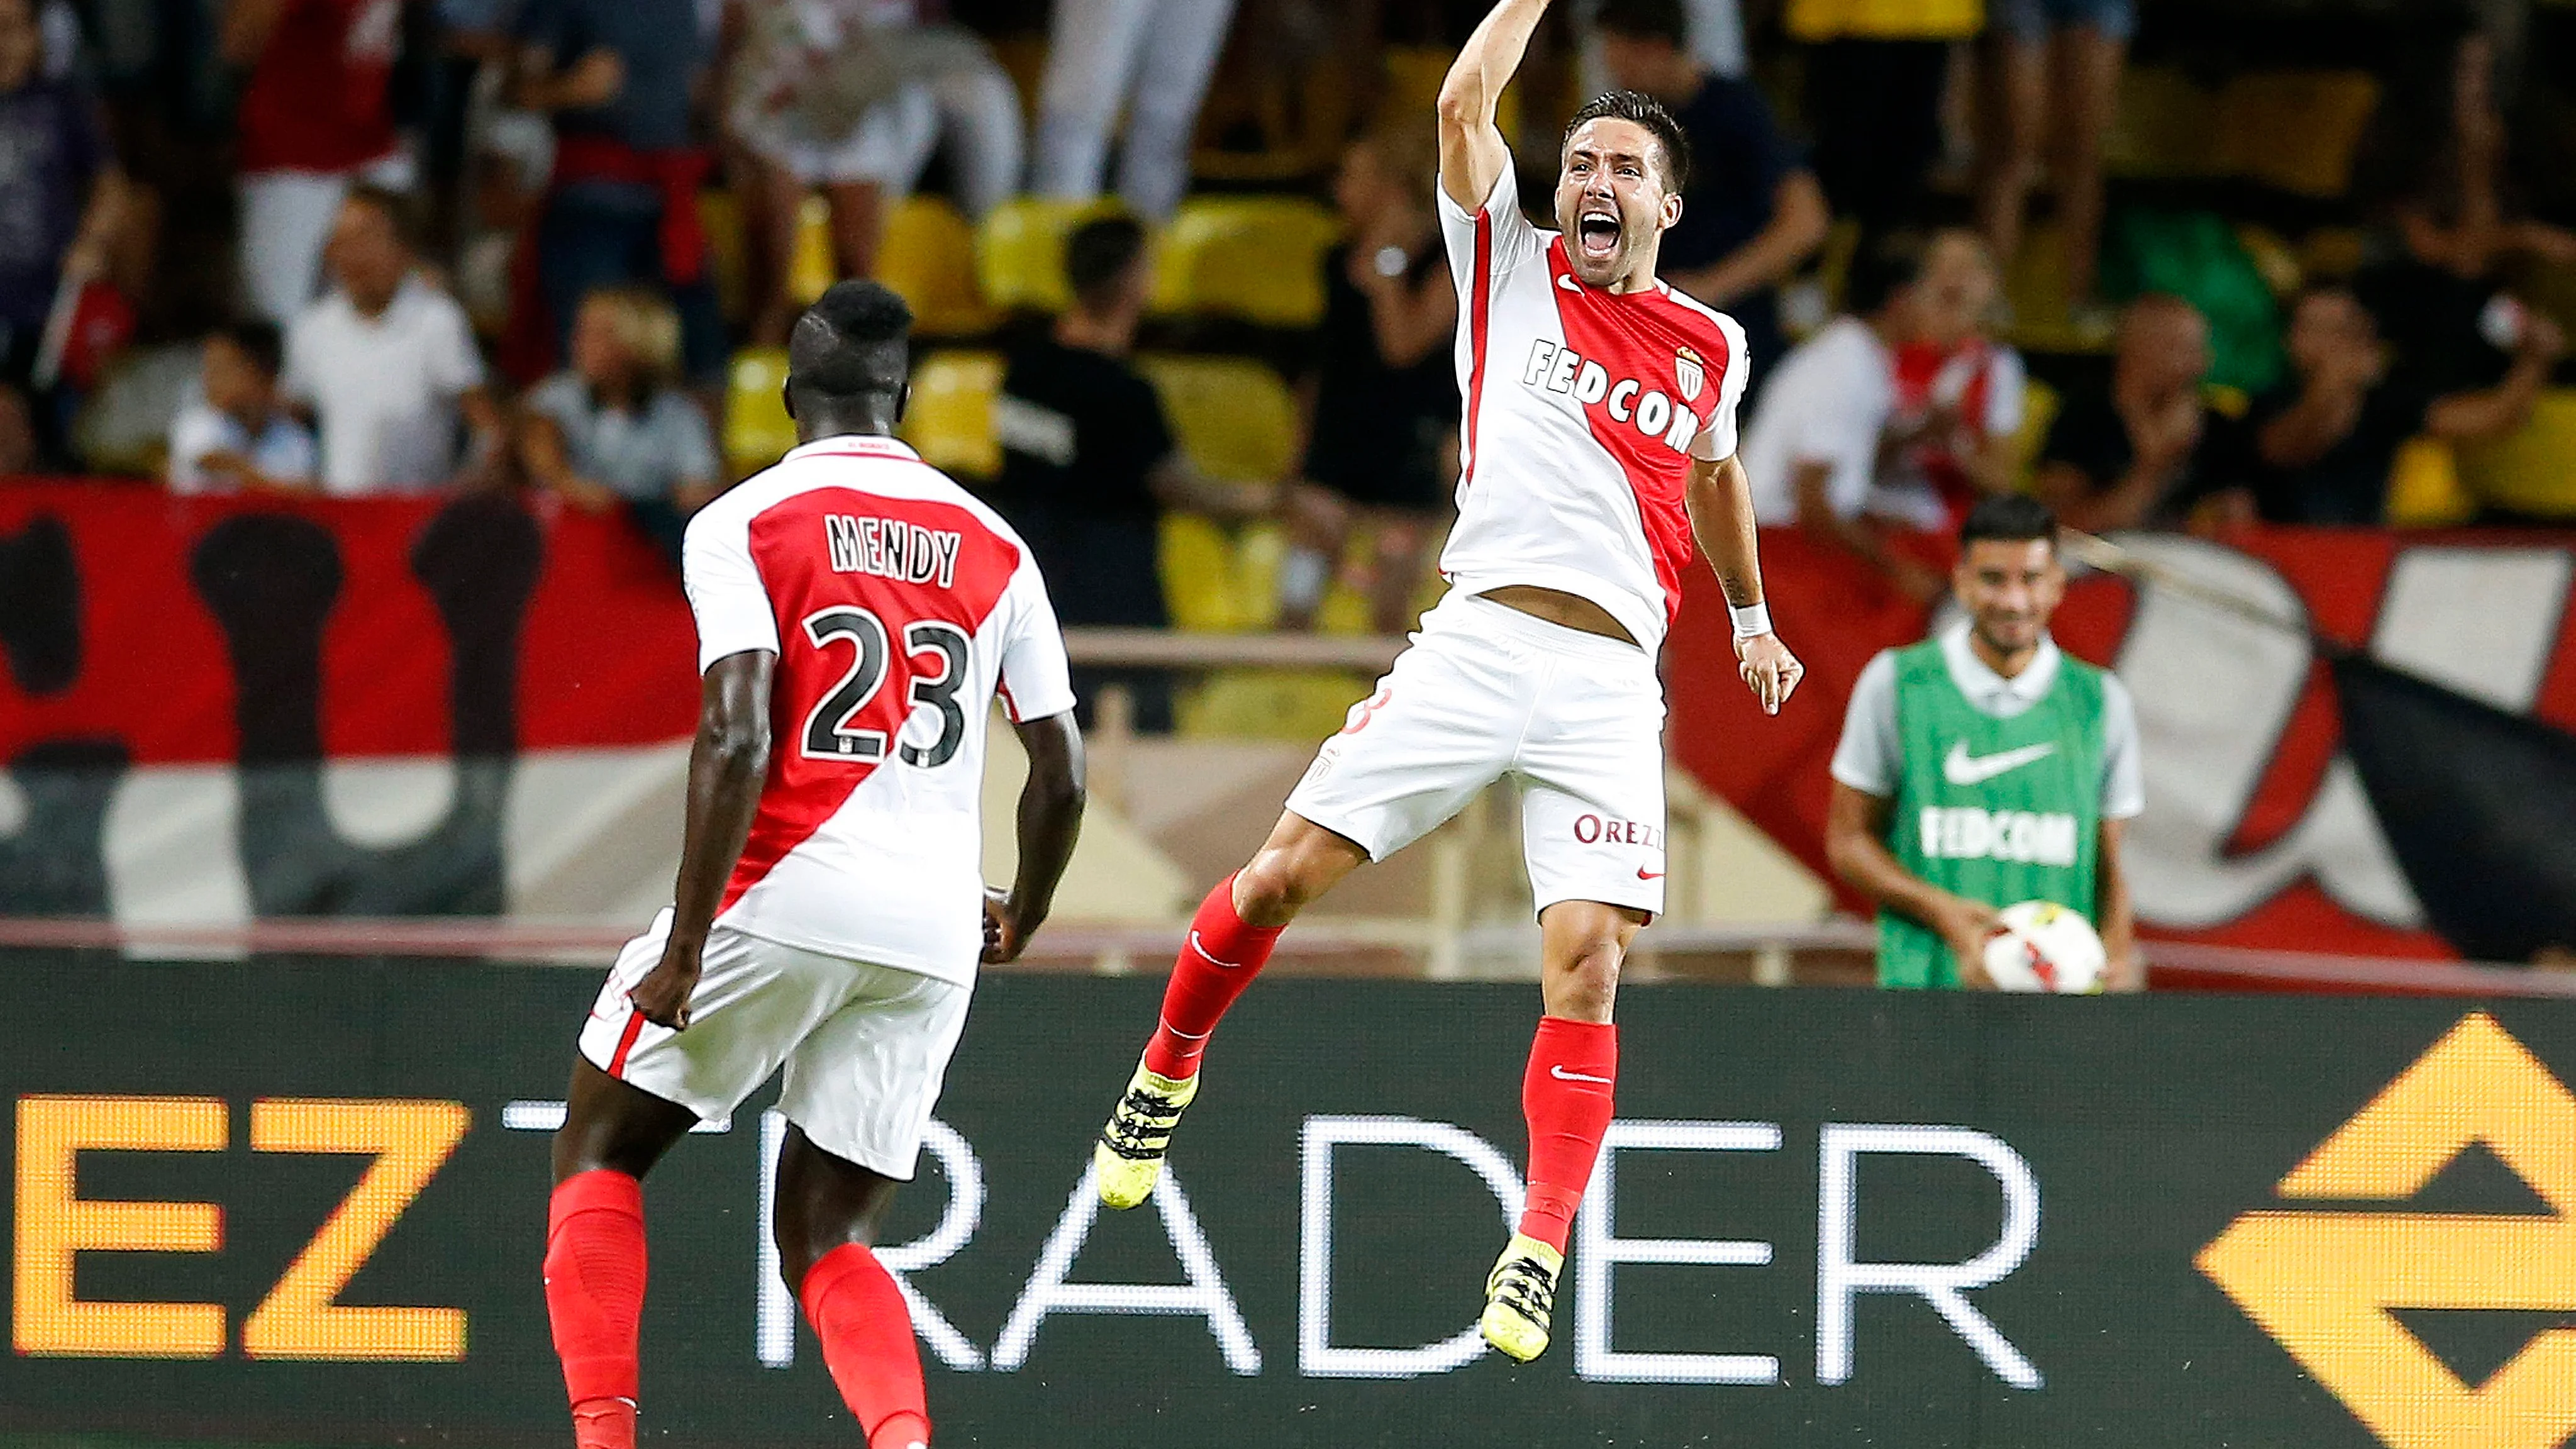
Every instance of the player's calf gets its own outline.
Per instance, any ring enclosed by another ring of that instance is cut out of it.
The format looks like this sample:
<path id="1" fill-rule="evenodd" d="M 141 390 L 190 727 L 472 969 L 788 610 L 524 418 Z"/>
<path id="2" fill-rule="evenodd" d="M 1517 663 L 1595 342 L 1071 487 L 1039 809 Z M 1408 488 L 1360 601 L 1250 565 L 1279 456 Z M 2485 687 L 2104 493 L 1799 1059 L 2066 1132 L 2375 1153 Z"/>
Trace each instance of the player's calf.
<path id="1" fill-rule="evenodd" d="M 1253 862 L 1209 892 L 1192 921 L 1167 986 L 1157 1027 L 1094 1148 L 1095 1180 L 1105 1204 L 1123 1210 L 1150 1198 L 1180 1116 L 1195 1097 L 1203 1052 L 1218 1023 L 1265 963 L 1290 918 L 1366 858 L 1357 845 L 1291 813 L 1284 816 Z"/>

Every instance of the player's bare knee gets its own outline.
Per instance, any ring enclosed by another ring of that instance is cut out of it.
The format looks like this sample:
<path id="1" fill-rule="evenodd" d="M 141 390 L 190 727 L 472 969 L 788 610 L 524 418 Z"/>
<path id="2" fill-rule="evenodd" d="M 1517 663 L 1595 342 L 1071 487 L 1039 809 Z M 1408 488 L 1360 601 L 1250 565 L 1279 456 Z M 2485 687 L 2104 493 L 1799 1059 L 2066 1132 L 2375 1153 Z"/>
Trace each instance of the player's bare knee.
<path id="1" fill-rule="evenodd" d="M 1233 894 L 1236 911 L 1249 925 L 1262 926 L 1284 925 L 1321 893 L 1322 885 L 1315 879 L 1316 873 L 1295 847 L 1266 846 L 1237 874 Z"/>
<path id="2" fill-rule="evenodd" d="M 1565 958 L 1549 963 L 1545 981 L 1548 1014 L 1579 1020 L 1605 1021 L 1610 1019 L 1625 954 L 1615 934 L 1605 934 L 1579 942 Z"/>

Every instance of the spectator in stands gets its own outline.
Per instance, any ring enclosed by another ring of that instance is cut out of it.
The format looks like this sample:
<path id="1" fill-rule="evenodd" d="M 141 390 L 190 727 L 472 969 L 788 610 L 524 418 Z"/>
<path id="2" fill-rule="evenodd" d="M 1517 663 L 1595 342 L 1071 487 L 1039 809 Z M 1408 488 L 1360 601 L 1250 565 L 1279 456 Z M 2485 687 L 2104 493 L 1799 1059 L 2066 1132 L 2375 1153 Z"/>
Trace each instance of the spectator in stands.
<path id="1" fill-rule="evenodd" d="M 1864 515 L 1896 402 L 1894 346 L 1921 331 L 1919 295 L 1929 244 L 1918 234 L 1897 232 L 1872 241 L 1854 260 L 1846 292 L 1853 311 L 1830 322 L 1784 357 L 1745 430 L 1740 451 L 1759 522 L 1773 526 L 1798 525 L 1813 538 L 1848 550 L 1873 564 L 1906 597 L 1929 604 L 1946 588 L 1939 570 L 1893 546 L 1887 532 Z"/>
<path id="2" fill-rule="evenodd" d="M 1955 229 L 1935 235 L 1928 249 L 1910 333 L 1893 347 L 1894 402 L 1877 478 L 1865 509 L 1875 516 L 1924 533 L 1952 535 L 1979 498 L 2011 489 L 2024 407 L 2025 373 L 2020 354 L 1985 331 L 2000 281 L 1990 253 L 1977 234 Z"/>
<path id="3" fill-rule="evenodd" d="M 2505 263 L 2520 255 L 2559 265 L 2576 260 L 2576 238 L 2539 223 L 2501 223 L 2490 209 L 2468 214 L 2437 196 L 2407 204 L 2398 211 L 2402 256 L 2367 270 L 2355 280 L 2355 292 L 2397 353 L 2396 375 L 2409 390 L 2435 398 L 2436 432 L 2459 439 L 2499 437 L 2522 426 L 2566 347 L 2564 332 L 2549 316 L 2526 304 L 2497 279 Z"/>
<path id="4" fill-rule="evenodd" d="M 2255 450 L 2249 488 L 2234 506 L 2273 522 L 2367 524 L 2382 521 L 2392 465 L 2400 445 L 2426 428 L 2428 399 L 2405 380 L 2391 376 L 2389 352 L 2370 313 L 2346 287 L 2311 286 L 2294 302 L 2284 340 L 2293 375 L 2253 401 L 2248 418 Z"/>
<path id="5" fill-rule="evenodd" d="M 551 191 L 537 228 L 537 280 L 548 357 L 562 357 L 580 298 L 603 286 L 637 282 L 663 287 L 681 317 L 684 366 L 692 384 L 713 385 L 721 380 L 727 349 L 696 197 L 712 160 L 693 140 L 693 94 L 709 52 L 693 0 L 531 0 L 518 25 L 521 48 L 513 100 L 522 107 L 552 115 L 556 139 Z"/>
<path id="6" fill-rule="evenodd" d="M 250 311 L 282 326 L 292 321 L 317 293 L 323 250 L 349 186 L 357 182 L 400 191 L 413 183 L 413 163 L 396 133 L 389 92 L 403 10 L 401 0 L 226 0 L 220 25 L 224 60 L 250 71 L 238 108 L 240 226 L 238 259 L 243 300 Z"/>
<path id="7" fill-rule="evenodd" d="M 2148 294 L 2129 304 L 2119 319 L 2108 386 L 2069 390 L 2039 456 L 2035 487 L 2067 526 L 2093 532 L 2130 528 L 2182 526 L 2197 503 L 2230 481 L 2232 431 L 2211 416 L 2201 388 L 2212 361 L 2207 322 L 2188 301 L 2166 294 Z"/>
<path id="8" fill-rule="evenodd" d="M 261 319 L 236 323 L 217 331 L 203 344 L 199 392 L 176 415 L 170 427 L 166 476 L 171 492 L 185 494 L 262 490 L 306 490 L 312 486 L 319 463 L 314 435 L 286 409 L 278 384 L 283 365 L 283 338 L 275 324 Z"/>
<path id="9" fill-rule="evenodd" d="M 522 470 L 532 485 L 553 492 L 587 513 L 627 510 L 676 562 L 686 519 L 724 488 L 719 456 L 705 414 L 677 384 L 680 351 L 678 318 L 663 297 L 648 288 L 618 287 L 594 292 L 581 303 L 571 341 L 569 368 L 536 386 L 522 399 L 517 441 Z"/>
<path id="10" fill-rule="evenodd" d="M 2307 289 L 2294 305 L 2286 345 L 2294 376 L 2254 401 L 2249 416 L 2256 465 L 2239 509 L 2278 523 L 2371 524 L 2382 522 L 2395 458 L 2402 445 L 2419 434 L 2462 442 L 2497 436 L 2521 426 L 2564 343 L 2558 326 L 2544 315 L 2506 311 L 2519 328 L 2505 375 L 2496 385 L 2433 396 L 2427 390 L 2432 374 L 2424 368 L 2395 367 L 2371 313 L 2348 288 L 2328 285 Z"/>
<path id="11" fill-rule="evenodd" d="M 1268 510 L 1271 490 L 1225 485 L 1201 477 L 1180 451 L 1153 386 L 1127 360 L 1149 291 L 1145 230 L 1133 219 L 1113 216 L 1083 224 L 1067 240 L 1067 272 L 1075 301 L 1049 331 L 1012 351 L 994 408 L 994 429 L 1005 455 L 996 497 L 1023 533 L 1046 571 L 1062 623 L 1161 628 L 1169 623 L 1159 574 L 1159 513 L 1169 507 L 1241 517 Z M 1118 681 L 1134 689 L 1141 728 L 1169 728 L 1169 683 L 1159 675 L 1076 670 L 1076 685 L 1087 710 L 1097 686 Z"/>
<path id="12" fill-rule="evenodd" d="M 1118 192 L 1129 206 L 1150 219 L 1168 218 L 1187 190 L 1194 126 L 1235 10 L 1235 0 L 1055 0 L 1047 66 L 1042 86 L 1030 189 L 1043 197 L 1087 201 L 1101 194 L 1112 133 L 1124 113 Z"/>
<path id="13" fill-rule="evenodd" d="M 288 400 L 310 411 L 319 426 L 322 489 L 336 496 L 410 491 L 482 481 L 501 453 L 501 415 L 485 388 L 483 367 L 462 308 L 421 270 L 402 230 L 401 199 L 362 185 L 343 202 L 324 260 L 336 287 L 298 317 L 287 337 L 283 388 Z M 471 433 L 462 470 L 457 459 L 460 422 Z"/>
<path id="14" fill-rule="evenodd" d="M 1681 0 L 1602 0 L 1598 22 L 1606 67 L 1617 86 L 1654 95 L 1672 111 L 1690 142 L 1690 164 L 1681 219 L 1662 236 L 1659 275 L 1706 304 L 1725 309 L 1744 327 L 1757 387 L 1787 348 L 1778 318 L 1777 289 L 1821 246 L 1831 221 L 1821 185 L 1780 133 L 1765 99 L 1753 84 L 1707 70 L 1687 46 L 1687 17 Z"/>
<path id="15" fill-rule="evenodd" d="M 1698 67 L 1714 75 L 1742 79 L 1748 70 L 1743 18 L 1738 0 L 1682 0 L 1686 21 L 1684 48 Z M 1586 94 L 1595 94 L 1619 85 L 1603 50 L 1602 35 L 1596 24 L 1605 0 L 1582 0 L 1572 14 L 1585 36 L 1581 52 L 1581 84 Z"/>
<path id="16" fill-rule="evenodd" d="M 1783 23 L 1790 38 L 1807 44 L 1803 111 L 1815 141 L 1813 164 L 1835 213 L 1856 218 L 1872 235 L 1916 218 L 1941 139 L 1940 116 L 1952 43 L 1975 35 L 1982 23 L 1982 0 L 1788 0 Z"/>
<path id="17" fill-rule="evenodd" d="M 1981 62 L 1983 134 L 1978 148 L 1977 218 L 1997 259 L 2008 267 L 2019 251 L 2026 201 L 2045 157 L 2054 195 L 2068 311 L 2081 322 L 2099 315 L 2095 294 L 2103 210 L 2103 140 L 2114 111 L 2129 38 L 2136 26 L 2135 0 L 1993 0 Z"/>
<path id="18" fill-rule="evenodd" d="M 1287 498 L 1293 543 L 1279 570 L 1282 627 L 1310 628 L 1355 523 L 1366 523 L 1372 538 L 1373 563 L 1362 583 L 1379 633 L 1403 632 L 1456 481 L 1459 405 L 1452 348 L 1459 307 L 1434 209 L 1438 143 L 1428 118 L 1411 118 L 1350 146 L 1335 182 L 1335 198 L 1353 239 L 1325 259 L 1327 301 L 1313 372 L 1300 388 L 1307 440 L 1301 478 Z"/>
<path id="19" fill-rule="evenodd" d="M 110 243 L 123 208 L 124 181 L 102 131 L 95 98 L 75 80 L 47 78 L 42 72 L 43 38 L 31 0 L 0 0 L 0 339 L 0 386 L 27 387 L 58 293 L 104 273 Z"/>
<path id="20" fill-rule="evenodd" d="M 958 26 L 923 23 L 916 0 L 731 0 L 728 126 L 755 163 L 753 234 L 759 255 L 755 337 L 782 344 L 797 311 L 788 291 L 802 202 L 818 186 L 829 202 L 834 246 L 843 275 L 872 275 L 885 209 L 911 191 L 945 136 L 958 200 L 968 214 L 979 217 L 1017 190 L 1024 164 L 1023 119 L 1016 87 L 982 40 Z"/>

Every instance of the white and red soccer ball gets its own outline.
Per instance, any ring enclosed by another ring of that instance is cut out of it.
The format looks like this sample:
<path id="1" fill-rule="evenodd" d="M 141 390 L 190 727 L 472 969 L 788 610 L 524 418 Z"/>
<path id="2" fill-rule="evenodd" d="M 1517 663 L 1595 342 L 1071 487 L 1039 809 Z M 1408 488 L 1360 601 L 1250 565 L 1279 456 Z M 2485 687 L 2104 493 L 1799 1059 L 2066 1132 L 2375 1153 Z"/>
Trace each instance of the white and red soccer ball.
<path id="1" fill-rule="evenodd" d="M 2089 994 L 2102 992 L 2107 963 L 2106 949 L 2092 926 L 2080 913 L 2051 902 L 2033 900 L 2004 907 L 2000 913 L 2001 925 L 1986 941 L 1982 958 L 1987 972 L 2001 991 L 2030 993 Z"/>

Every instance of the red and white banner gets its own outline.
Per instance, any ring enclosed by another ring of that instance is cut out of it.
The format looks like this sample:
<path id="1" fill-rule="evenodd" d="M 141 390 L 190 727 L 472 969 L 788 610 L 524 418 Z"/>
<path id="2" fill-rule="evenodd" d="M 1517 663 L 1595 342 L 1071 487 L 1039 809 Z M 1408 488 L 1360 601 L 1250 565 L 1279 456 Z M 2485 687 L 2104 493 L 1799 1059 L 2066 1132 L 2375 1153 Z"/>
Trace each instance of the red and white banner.
<path id="1" fill-rule="evenodd" d="M 2078 580 L 2057 620 L 2056 636 L 2073 654 L 2116 669 L 2136 699 L 2144 748 L 2148 811 L 2131 829 L 2128 862 L 2141 920 L 2155 936 L 2261 948 L 2361 954 L 2451 955 L 2423 919 L 2341 745 L 2332 684 L 2307 637 L 2164 591 L 2099 576 Z M 2364 530 L 2273 529 L 2219 543 L 2169 536 L 2124 539 L 2132 551 L 2473 698 L 2564 727 L 2576 727 L 2576 649 L 2566 609 L 2576 561 L 2567 537 L 2522 533 L 2428 536 Z M 1778 719 L 1763 719 L 1739 686 L 1713 580 L 1698 580 L 1668 663 L 1677 758 L 1820 872 L 1830 759 L 1850 685 L 1875 651 L 1921 637 L 1926 618 L 1851 557 L 1783 531 L 1764 537 L 1765 584 L 1783 635 L 1812 669 L 1807 686 Z"/>
<path id="2" fill-rule="evenodd" d="M 625 522 L 489 500 L 179 500 L 133 484 L 30 483 L 0 486 L 0 914 L 100 914 L 135 924 L 323 913 L 638 917 L 666 895 L 695 690 L 691 623 L 671 566 Z M 2304 635 L 2096 577 L 2076 584 L 2057 626 L 2070 651 L 2118 669 L 2139 704 L 2149 802 L 2128 857 L 2141 917 L 2153 934 L 2222 944 L 2344 953 L 2442 956 L 2340 745 L 2332 688 Z M 2130 539 L 2135 550 L 2501 708 L 2576 727 L 2576 652 L 2567 615 L 2576 555 L 2561 537 L 2272 530 L 2221 545 L 2181 538 Z M 1738 684 L 1715 586 L 1699 571 L 1667 665 L 1676 757 L 1819 872 L 1829 761 L 1849 686 L 1873 652 L 1920 637 L 1926 619 L 1850 558 L 1785 531 L 1765 537 L 1766 582 L 1781 631 L 1811 668 L 1808 684 L 1778 719 L 1760 717 Z"/>

